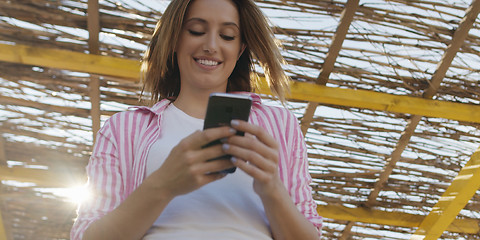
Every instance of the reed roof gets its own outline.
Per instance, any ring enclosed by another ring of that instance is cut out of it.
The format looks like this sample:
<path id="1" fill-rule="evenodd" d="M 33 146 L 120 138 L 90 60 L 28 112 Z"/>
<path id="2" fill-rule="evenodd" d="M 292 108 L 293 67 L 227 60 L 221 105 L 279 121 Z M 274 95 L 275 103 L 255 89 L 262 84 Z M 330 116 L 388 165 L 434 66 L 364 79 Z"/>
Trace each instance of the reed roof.
<path id="1" fill-rule="evenodd" d="M 287 106 L 296 114 L 303 129 L 308 147 L 314 199 L 319 203 L 319 214 L 324 215 L 323 239 L 410 239 L 421 224 L 428 230 L 440 229 L 442 239 L 479 239 L 480 197 L 475 178 L 479 179 L 478 167 L 480 156 L 473 154 L 480 145 L 480 100 L 480 21 L 477 16 L 480 9 L 480 1 L 378 0 L 257 0 L 258 4 L 270 19 L 276 35 L 283 45 L 282 52 L 289 64 L 285 69 L 295 82 Z M 85 183 L 85 167 L 92 149 L 92 120 L 91 107 L 92 79 L 98 79 L 100 94 L 100 121 L 104 121 L 114 113 L 139 104 L 140 84 L 137 79 L 121 74 L 100 74 L 92 70 L 95 63 L 82 62 L 69 52 L 112 57 L 132 63 L 139 62 L 148 43 L 155 25 L 169 1 L 103 0 L 99 2 L 99 43 L 89 42 L 89 34 L 95 33 L 95 24 L 87 25 L 88 0 L 0 0 L 0 239 L 2 239 L 2 218 L 7 239 L 67 239 L 75 216 L 76 203 L 69 197 L 75 195 L 69 187 Z M 428 225 L 427 215 L 437 223 L 446 226 Z M 442 196 L 446 200 L 447 207 L 438 203 Z M 268 91 L 260 90 L 265 99 L 269 99 Z M 471 182 L 459 182 L 459 174 Z M 437 209 L 443 211 L 443 216 L 434 216 Z M 461 206 L 458 210 L 448 207 L 456 204 Z M 469 160 L 473 167 L 464 167 Z M 277 104 L 273 98 L 268 104 Z"/>

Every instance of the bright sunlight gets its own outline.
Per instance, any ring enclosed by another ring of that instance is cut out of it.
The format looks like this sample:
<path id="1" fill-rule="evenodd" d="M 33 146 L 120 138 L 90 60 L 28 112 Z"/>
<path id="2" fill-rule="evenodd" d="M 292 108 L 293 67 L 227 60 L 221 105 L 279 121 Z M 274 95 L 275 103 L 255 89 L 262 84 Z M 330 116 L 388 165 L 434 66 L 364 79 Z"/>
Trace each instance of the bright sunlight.
<path id="1" fill-rule="evenodd" d="M 76 186 L 68 188 L 64 188 L 56 189 L 53 193 L 58 196 L 64 197 L 70 202 L 74 203 L 78 205 L 85 201 L 86 200 L 91 197 L 91 195 L 85 185 L 78 185 L 80 186 Z"/>

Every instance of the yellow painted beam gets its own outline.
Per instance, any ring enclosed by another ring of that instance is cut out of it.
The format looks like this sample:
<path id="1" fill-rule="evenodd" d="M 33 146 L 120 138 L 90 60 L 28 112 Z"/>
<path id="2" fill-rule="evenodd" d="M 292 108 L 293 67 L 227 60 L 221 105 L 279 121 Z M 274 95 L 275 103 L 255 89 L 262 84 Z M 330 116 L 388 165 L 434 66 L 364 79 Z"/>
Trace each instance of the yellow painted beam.
<path id="1" fill-rule="evenodd" d="M 480 187 L 480 148 L 478 148 L 464 167 L 463 167 L 442 196 L 429 214 L 423 221 L 417 230 L 412 236 L 411 240 L 431 240 L 439 238 L 446 229 L 473 196 Z"/>
<path id="2" fill-rule="evenodd" d="M 140 61 L 136 61 L 128 59 L 124 59 L 115 57 L 94 55 L 71 51 L 56 49 L 41 48 L 23 45 L 16 45 L 0 44 L 0 61 L 25 64 L 30 65 L 55 68 L 81 72 L 93 73 L 103 75 L 108 75 L 138 80 L 139 76 Z"/>
<path id="3" fill-rule="evenodd" d="M 326 206 L 320 205 L 316 208 L 318 213 L 325 218 L 347 221 L 393 226 L 412 228 L 420 226 L 425 217 L 426 216 L 405 213 L 389 212 L 361 207 L 357 208 L 351 208 L 339 205 L 330 204 Z M 480 232 L 479 221 L 472 219 L 455 219 L 447 228 L 448 231 L 461 233 L 476 234 Z"/>
<path id="4" fill-rule="evenodd" d="M 286 96 L 291 99 L 317 102 L 342 106 L 363 108 L 391 112 L 442 118 L 471 122 L 480 122 L 480 105 L 466 104 L 457 103 L 442 101 L 406 96 L 395 95 L 362 90 L 357 90 L 337 88 L 333 88 L 310 83 L 294 82 L 291 86 L 291 94 Z M 266 84 L 260 85 L 260 93 L 271 94 Z"/>
<path id="5" fill-rule="evenodd" d="M 336 88 L 328 87 L 310 83 L 298 82 L 294 82 L 291 87 L 291 94 L 287 97 L 290 99 L 351 107 L 361 108 L 398 113 L 435 117 L 463 121 L 480 123 L 480 105 L 457 103 L 420 98 L 420 97 L 401 96 L 364 90 L 359 90 Z M 138 81 L 140 63 L 137 61 L 104 56 L 92 55 L 63 50 L 38 48 L 21 45 L 14 45 L 0 44 L 0 61 L 4 61 L 18 63 L 76 71 L 120 77 L 134 81 Z M 258 91 L 262 94 L 271 94 L 270 90 L 264 81 L 261 81 Z"/>

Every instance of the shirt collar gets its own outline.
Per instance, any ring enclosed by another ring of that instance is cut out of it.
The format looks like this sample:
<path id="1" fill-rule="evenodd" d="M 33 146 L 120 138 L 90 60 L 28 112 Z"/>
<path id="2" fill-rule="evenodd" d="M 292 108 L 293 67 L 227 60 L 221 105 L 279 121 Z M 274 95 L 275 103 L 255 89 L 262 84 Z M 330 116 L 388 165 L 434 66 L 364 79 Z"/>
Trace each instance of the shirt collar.
<path id="1" fill-rule="evenodd" d="M 145 106 L 133 106 L 128 108 L 128 110 L 139 110 L 148 111 L 153 113 L 157 115 L 160 115 L 171 102 L 170 100 L 166 99 L 162 99 L 151 107 Z"/>
<path id="2" fill-rule="evenodd" d="M 167 99 L 162 99 L 151 107 L 143 106 L 134 106 L 127 108 L 130 110 L 140 110 L 149 111 L 157 115 L 161 115 L 161 114 L 165 109 L 172 101 Z M 257 105 L 261 104 L 261 99 L 259 95 L 251 92 L 230 92 L 230 93 L 250 96 L 252 99 L 252 105 Z"/>

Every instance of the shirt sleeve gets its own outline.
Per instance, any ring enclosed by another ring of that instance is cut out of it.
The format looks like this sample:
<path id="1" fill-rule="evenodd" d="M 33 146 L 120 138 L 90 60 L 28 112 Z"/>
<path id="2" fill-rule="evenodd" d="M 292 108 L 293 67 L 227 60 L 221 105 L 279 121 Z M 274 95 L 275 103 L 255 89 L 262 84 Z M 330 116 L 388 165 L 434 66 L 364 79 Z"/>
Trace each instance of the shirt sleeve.
<path id="1" fill-rule="evenodd" d="M 304 138 L 299 125 L 297 119 L 293 113 L 289 112 L 286 121 L 287 129 L 286 133 L 290 136 L 287 136 L 290 156 L 287 157 L 290 162 L 289 167 L 290 186 L 288 190 L 297 208 L 317 229 L 320 235 L 323 220 L 317 211 L 317 205 L 312 196 L 312 189 L 310 185 L 312 181 L 308 166 L 309 166 L 307 153 L 307 149 Z"/>
<path id="2" fill-rule="evenodd" d="M 123 188 L 121 185 L 122 180 L 121 171 L 119 171 L 119 158 L 114 135 L 112 129 L 112 116 L 104 125 L 97 134 L 97 139 L 93 151 L 86 169 L 88 178 L 87 187 L 91 194 L 91 197 L 80 204 L 77 213 L 78 215 L 71 230 L 70 236 L 72 240 L 82 239 L 84 232 L 90 224 L 99 219 L 107 213 L 111 211 L 120 204 Z"/>

